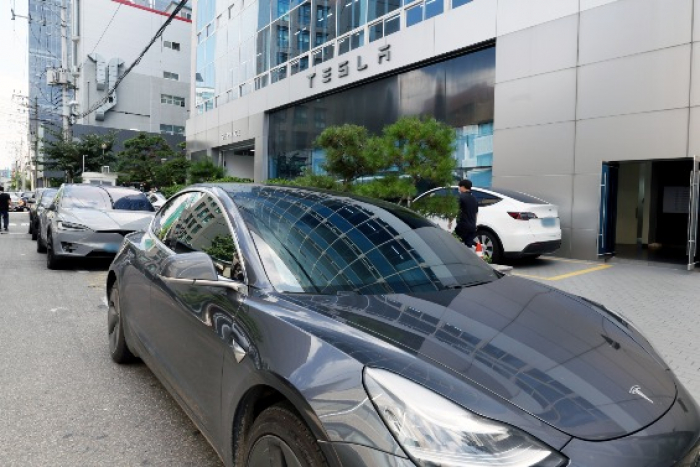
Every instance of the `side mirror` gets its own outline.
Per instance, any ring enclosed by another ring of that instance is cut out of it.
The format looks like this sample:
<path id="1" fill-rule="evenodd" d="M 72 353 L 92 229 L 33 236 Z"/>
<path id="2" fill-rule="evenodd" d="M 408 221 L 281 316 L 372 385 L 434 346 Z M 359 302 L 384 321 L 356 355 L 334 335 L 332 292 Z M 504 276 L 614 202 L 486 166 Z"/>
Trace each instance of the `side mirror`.
<path id="1" fill-rule="evenodd" d="M 218 276 L 212 260 L 206 253 L 200 252 L 177 254 L 170 257 L 166 260 L 162 271 L 161 276 L 166 279 L 174 279 L 180 282 L 180 280 L 188 281 L 201 280 L 214 281 L 218 280 Z"/>
<path id="2" fill-rule="evenodd" d="M 220 280 L 213 262 L 208 254 L 201 252 L 192 252 L 173 255 L 166 260 L 160 276 L 162 280 L 168 283 L 220 287 L 228 288 L 242 295 L 247 296 L 249 292 L 248 286 L 242 282 L 225 279 Z"/>

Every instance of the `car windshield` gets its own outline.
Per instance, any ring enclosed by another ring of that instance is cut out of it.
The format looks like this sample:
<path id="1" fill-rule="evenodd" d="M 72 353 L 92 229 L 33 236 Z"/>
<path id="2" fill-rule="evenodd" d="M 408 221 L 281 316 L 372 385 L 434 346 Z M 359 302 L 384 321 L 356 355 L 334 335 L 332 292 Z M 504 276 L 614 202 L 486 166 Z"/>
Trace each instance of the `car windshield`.
<path id="1" fill-rule="evenodd" d="M 136 190 L 125 188 L 118 188 L 107 188 L 106 190 L 112 199 L 113 209 L 117 210 L 140 211 L 146 211 L 153 212 L 154 208 L 148 199 L 143 193 Z"/>
<path id="2" fill-rule="evenodd" d="M 113 210 L 146 211 L 152 212 L 154 209 L 143 193 L 137 191 L 124 188 L 115 188 L 105 189 L 88 185 L 86 186 L 75 186 L 67 187 L 64 192 L 61 203 L 64 208 L 80 208 L 104 210 Z"/>
<path id="3" fill-rule="evenodd" d="M 58 190 L 56 189 L 52 189 L 48 190 L 44 190 L 41 194 L 40 203 L 39 203 L 42 207 L 46 207 L 50 205 L 54 199 L 55 195 Z"/>
<path id="4" fill-rule="evenodd" d="M 273 187 L 257 186 L 230 192 L 253 238 L 269 279 L 277 290 L 285 292 L 331 294 L 343 291 L 361 294 L 410 293 L 428 292 L 470 286 L 492 281 L 500 277 L 490 267 L 449 234 L 413 212 L 391 204 L 373 200 L 346 197 L 328 193 Z"/>

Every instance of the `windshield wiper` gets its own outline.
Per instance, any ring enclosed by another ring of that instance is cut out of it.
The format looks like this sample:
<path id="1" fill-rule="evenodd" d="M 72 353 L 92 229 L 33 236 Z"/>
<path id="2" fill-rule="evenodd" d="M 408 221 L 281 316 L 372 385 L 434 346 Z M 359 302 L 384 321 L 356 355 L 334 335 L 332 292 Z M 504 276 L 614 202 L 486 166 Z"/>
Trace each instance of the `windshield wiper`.
<path id="1" fill-rule="evenodd" d="M 493 282 L 491 281 L 475 281 L 470 283 L 462 284 L 455 284 L 447 286 L 444 288 L 451 290 L 458 289 L 467 288 L 475 286 L 487 284 Z"/>

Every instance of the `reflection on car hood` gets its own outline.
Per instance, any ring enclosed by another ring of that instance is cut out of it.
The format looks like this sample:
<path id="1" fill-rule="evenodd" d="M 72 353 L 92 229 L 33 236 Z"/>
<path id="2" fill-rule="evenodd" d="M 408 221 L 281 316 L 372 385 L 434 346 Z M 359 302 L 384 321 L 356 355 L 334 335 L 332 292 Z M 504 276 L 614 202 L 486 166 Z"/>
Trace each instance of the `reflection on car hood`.
<path id="1" fill-rule="evenodd" d="M 93 209 L 74 208 L 72 209 L 62 209 L 60 214 L 62 218 L 69 222 L 73 222 L 84 225 L 95 231 L 110 231 L 114 230 L 129 231 L 137 231 L 146 229 L 155 213 L 144 211 L 109 211 Z"/>
<path id="2" fill-rule="evenodd" d="M 512 277 L 506 277 L 488 284 L 464 289 L 417 295 L 362 296 L 358 295 L 324 296 L 295 295 L 286 299 L 359 329 L 407 351 L 426 361 L 448 369 L 465 379 L 493 393 L 567 434 L 586 440 L 603 440 L 623 436 L 647 426 L 665 413 L 675 400 L 675 384 L 667 369 L 635 341 L 625 329 L 582 300 L 543 285 Z M 379 364 L 372 361 L 364 361 L 368 365 Z"/>

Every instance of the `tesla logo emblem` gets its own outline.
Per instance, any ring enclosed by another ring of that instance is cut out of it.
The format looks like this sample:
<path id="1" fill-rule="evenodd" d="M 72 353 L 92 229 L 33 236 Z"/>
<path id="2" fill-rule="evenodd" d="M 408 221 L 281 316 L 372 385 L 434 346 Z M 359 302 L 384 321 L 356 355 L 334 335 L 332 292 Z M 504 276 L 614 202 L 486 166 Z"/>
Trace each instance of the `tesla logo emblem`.
<path id="1" fill-rule="evenodd" d="M 630 388 L 629 392 L 630 394 L 639 396 L 651 403 L 655 403 L 641 391 L 641 387 L 639 385 L 635 385 Z"/>

